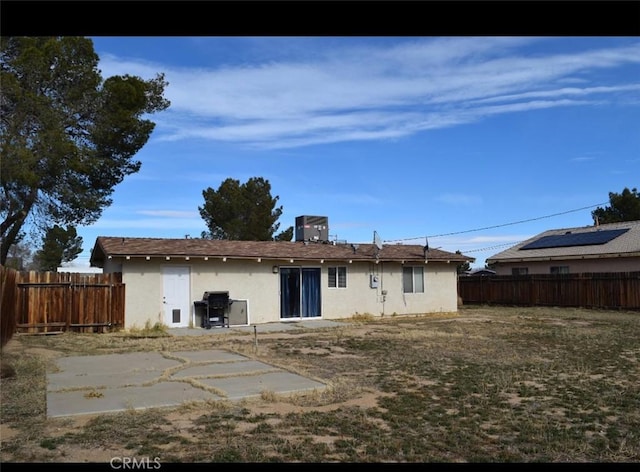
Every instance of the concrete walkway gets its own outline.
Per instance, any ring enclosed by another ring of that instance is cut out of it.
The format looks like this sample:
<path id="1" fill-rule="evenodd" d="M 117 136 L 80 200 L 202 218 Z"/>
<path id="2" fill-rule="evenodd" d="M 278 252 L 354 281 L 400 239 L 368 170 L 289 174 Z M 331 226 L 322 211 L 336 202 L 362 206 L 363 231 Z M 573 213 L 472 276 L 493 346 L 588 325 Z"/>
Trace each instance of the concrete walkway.
<path id="1" fill-rule="evenodd" d="M 254 325 L 223 327 L 213 327 L 209 329 L 199 328 L 171 328 L 167 331 L 173 335 L 177 336 L 192 335 L 208 335 L 238 333 L 247 332 L 254 333 L 285 332 L 298 331 L 308 329 L 333 328 L 352 324 L 348 322 L 327 320 L 304 320 L 300 321 L 280 322 L 273 322 Z"/>
<path id="2" fill-rule="evenodd" d="M 259 396 L 264 392 L 287 394 L 324 389 L 326 384 L 226 350 L 213 349 L 200 351 L 155 352 L 66 357 L 56 360 L 57 371 L 47 374 L 47 416 L 60 417 L 143 409 L 155 407 L 174 407 L 190 401 L 225 400 L 235 400 Z M 325 320 L 316 320 L 290 323 L 271 323 L 255 326 L 203 329 L 176 328 L 168 331 L 174 336 L 195 335 L 216 335 L 224 333 L 248 331 L 254 333 L 312 329 L 344 326 L 344 323 Z"/>

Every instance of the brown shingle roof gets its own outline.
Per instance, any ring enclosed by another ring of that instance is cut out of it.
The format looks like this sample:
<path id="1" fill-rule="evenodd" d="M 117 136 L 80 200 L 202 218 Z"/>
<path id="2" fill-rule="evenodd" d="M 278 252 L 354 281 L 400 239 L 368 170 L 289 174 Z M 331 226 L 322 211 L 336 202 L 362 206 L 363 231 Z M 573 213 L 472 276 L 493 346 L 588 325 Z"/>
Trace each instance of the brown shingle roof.
<path id="1" fill-rule="evenodd" d="M 260 258 L 278 260 L 292 259 L 302 261 L 318 260 L 337 261 L 351 260 L 356 261 L 375 261 L 377 256 L 378 261 L 425 261 L 424 247 L 420 245 L 384 245 L 379 252 L 374 244 L 339 244 L 312 242 L 274 241 L 246 241 L 212 240 L 194 238 L 176 239 L 154 238 L 98 237 L 91 255 L 91 265 L 102 267 L 106 257 L 164 257 L 168 256 L 197 257 L 225 257 L 233 259 L 247 259 Z M 460 263 L 468 261 L 473 262 L 474 258 L 437 249 L 428 249 L 426 256 L 426 260 Z"/>

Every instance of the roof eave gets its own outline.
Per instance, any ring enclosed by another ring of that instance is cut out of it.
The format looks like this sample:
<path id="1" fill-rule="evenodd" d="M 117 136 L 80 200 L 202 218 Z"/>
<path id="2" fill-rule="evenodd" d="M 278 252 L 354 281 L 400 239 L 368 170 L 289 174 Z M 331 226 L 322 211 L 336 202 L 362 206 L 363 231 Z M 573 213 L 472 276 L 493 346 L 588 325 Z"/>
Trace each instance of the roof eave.
<path id="1" fill-rule="evenodd" d="M 104 268 L 104 262 L 107 256 L 100 242 L 99 237 L 95 243 L 93 248 L 91 252 L 89 263 L 90 267 L 95 267 Z"/>
<path id="2" fill-rule="evenodd" d="M 603 259 L 615 259 L 623 257 L 640 257 L 640 251 L 639 252 L 625 253 L 592 254 L 576 255 L 539 256 L 531 257 L 490 258 L 486 260 L 486 264 L 506 263 L 529 262 L 556 261 L 568 260 Z"/>
<path id="3" fill-rule="evenodd" d="M 432 258 L 366 258 L 358 257 L 354 258 L 344 257 L 311 257 L 289 256 L 268 256 L 250 255 L 246 256 L 230 255 L 175 254 L 143 254 L 113 253 L 106 255 L 106 257 L 103 252 L 103 257 L 99 258 L 92 255 L 91 262 L 97 262 L 104 263 L 104 259 L 170 259 L 235 260 L 292 261 L 305 262 L 356 262 L 379 263 L 387 262 L 408 263 L 453 263 L 458 264 L 466 262 L 474 262 L 475 258 L 455 258 L 448 259 L 440 258 L 436 259 Z"/>

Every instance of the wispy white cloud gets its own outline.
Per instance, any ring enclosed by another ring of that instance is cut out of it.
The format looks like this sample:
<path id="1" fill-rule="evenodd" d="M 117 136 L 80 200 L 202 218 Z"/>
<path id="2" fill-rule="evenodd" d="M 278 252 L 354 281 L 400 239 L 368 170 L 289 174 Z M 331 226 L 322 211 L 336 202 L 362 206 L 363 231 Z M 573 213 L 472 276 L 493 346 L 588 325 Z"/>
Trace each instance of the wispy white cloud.
<path id="1" fill-rule="evenodd" d="M 104 55 L 99 65 L 106 75 L 126 73 L 150 77 L 163 70 L 170 85 L 165 93 L 173 105 L 157 121 L 157 138 L 172 140 L 197 138 L 264 148 L 290 148 L 313 144 L 365 140 L 395 139 L 421 131 L 474 122 L 494 115 L 546 108 L 591 105 L 624 98 L 624 105 L 637 103 L 640 84 L 629 76 L 620 83 L 611 83 L 612 78 L 598 82 L 595 78 L 599 73 L 624 66 L 640 64 L 640 42 L 625 46 L 569 53 L 532 53 L 518 48 L 534 46 L 545 38 L 419 38 L 396 43 L 375 42 L 375 46 L 334 47 L 306 57 L 295 55 L 242 65 L 202 68 L 178 68 Z"/>
<path id="2" fill-rule="evenodd" d="M 517 100 L 535 98 L 549 98 L 567 96 L 583 96 L 599 94 L 610 94 L 628 92 L 640 90 L 640 84 L 628 84 L 630 85 L 592 87 L 578 88 L 574 87 L 568 88 L 562 88 L 551 90 L 528 92 L 510 95 L 504 95 L 477 100 L 474 103 L 487 103 L 511 100 Z"/>

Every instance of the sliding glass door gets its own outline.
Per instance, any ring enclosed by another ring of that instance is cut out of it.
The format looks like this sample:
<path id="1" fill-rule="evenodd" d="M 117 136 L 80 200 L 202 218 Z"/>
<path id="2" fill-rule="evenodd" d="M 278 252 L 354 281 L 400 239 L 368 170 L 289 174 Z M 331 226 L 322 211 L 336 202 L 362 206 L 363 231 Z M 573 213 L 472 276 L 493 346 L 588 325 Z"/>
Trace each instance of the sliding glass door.
<path id="1" fill-rule="evenodd" d="M 321 317 L 321 295 L 320 290 L 321 268 L 280 267 L 280 293 L 281 319 Z"/>

